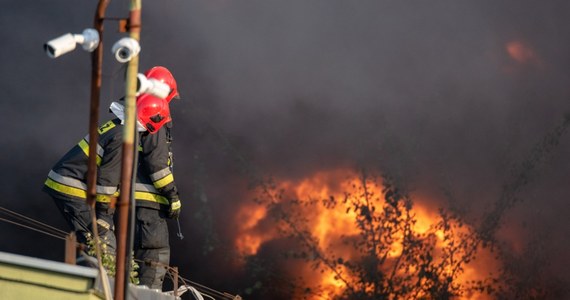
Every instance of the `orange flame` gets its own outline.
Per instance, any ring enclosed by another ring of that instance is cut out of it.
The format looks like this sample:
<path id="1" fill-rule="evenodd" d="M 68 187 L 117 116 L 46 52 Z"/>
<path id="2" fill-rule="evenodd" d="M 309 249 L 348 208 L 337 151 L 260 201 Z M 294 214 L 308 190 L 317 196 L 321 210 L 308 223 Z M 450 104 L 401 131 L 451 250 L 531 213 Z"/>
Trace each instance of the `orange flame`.
<path id="1" fill-rule="evenodd" d="M 319 248 L 324 252 L 328 249 L 334 249 L 338 257 L 345 255 L 349 257 L 353 251 L 351 247 L 343 244 L 340 238 L 360 235 L 361 231 L 356 224 L 357 213 L 353 210 L 346 210 L 347 206 L 339 204 L 332 209 L 326 208 L 322 205 L 311 206 L 311 211 L 303 212 L 308 221 L 308 228 L 313 236 L 317 239 Z M 320 171 L 309 177 L 298 180 L 283 180 L 278 184 L 278 188 L 288 192 L 293 199 L 312 199 L 316 201 L 320 201 L 334 197 L 337 204 L 343 202 L 346 196 L 345 192 L 352 190 L 354 186 L 362 185 L 358 174 L 349 170 Z M 255 254 L 263 243 L 276 237 L 276 232 L 263 232 L 256 227 L 268 216 L 265 208 L 253 204 L 242 207 L 239 213 L 239 219 L 248 221 L 241 223 L 239 230 L 240 234 L 235 246 L 245 254 Z M 413 231 L 419 234 L 424 234 L 433 229 L 439 218 L 438 211 L 415 200 L 412 212 L 416 221 L 413 226 Z M 316 274 L 308 275 L 311 283 L 319 284 L 329 296 L 338 295 L 347 287 L 334 272 L 329 272 L 315 272 Z M 481 256 L 486 266 L 472 264 L 464 266 L 464 273 L 458 278 L 461 282 L 465 282 L 476 279 L 489 270 L 492 263 L 487 255 L 477 255 Z M 403 250 L 403 236 L 399 236 L 391 246 L 387 256 L 394 258 L 400 256 Z M 370 186 L 368 190 L 376 200 L 383 202 L 383 194 L 380 186 Z M 435 230 L 436 247 L 444 247 L 444 232 Z M 341 265 L 337 271 L 342 273 L 345 278 L 349 275 L 345 267 Z M 312 272 L 307 269 L 305 273 Z"/>
<path id="2" fill-rule="evenodd" d="M 258 205 L 250 204 L 242 206 L 240 210 L 237 214 L 237 221 L 239 229 L 239 233 L 235 245 L 240 252 L 246 255 L 252 255 L 256 254 L 261 244 L 266 241 L 272 239 L 272 233 L 267 233 L 261 232 L 256 228 L 259 224 L 266 216 L 267 213 L 266 208 Z"/>

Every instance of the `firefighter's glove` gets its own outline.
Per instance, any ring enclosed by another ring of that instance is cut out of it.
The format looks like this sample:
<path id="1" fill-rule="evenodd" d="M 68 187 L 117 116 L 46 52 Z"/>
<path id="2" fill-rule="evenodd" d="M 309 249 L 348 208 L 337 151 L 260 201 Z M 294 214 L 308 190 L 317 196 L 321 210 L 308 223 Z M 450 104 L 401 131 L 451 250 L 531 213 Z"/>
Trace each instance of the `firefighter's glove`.
<path id="1" fill-rule="evenodd" d="M 169 218 L 174 219 L 178 219 L 180 213 L 181 207 L 181 203 L 179 199 L 174 199 L 176 200 L 171 201 L 169 212 Z"/>

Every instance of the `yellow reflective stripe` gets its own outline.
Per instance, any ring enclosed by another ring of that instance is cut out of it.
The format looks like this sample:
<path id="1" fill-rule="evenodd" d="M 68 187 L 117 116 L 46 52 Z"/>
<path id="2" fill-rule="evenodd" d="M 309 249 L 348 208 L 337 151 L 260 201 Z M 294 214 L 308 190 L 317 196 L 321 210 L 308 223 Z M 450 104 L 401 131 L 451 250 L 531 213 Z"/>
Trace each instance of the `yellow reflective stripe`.
<path id="1" fill-rule="evenodd" d="M 116 126 L 116 124 L 111 120 L 101 126 L 100 127 L 98 130 L 99 134 L 103 134 Z"/>
<path id="2" fill-rule="evenodd" d="M 136 191 L 135 194 L 135 198 L 137 201 L 139 200 L 155 202 L 162 204 L 169 205 L 169 202 L 167 198 L 156 194 L 145 192 Z"/>
<path id="3" fill-rule="evenodd" d="M 174 201 L 171 205 L 171 209 L 175 210 L 180 208 L 181 207 L 181 203 L 180 201 L 176 201 L 175 203 Z"/>
<path id="4" fill-rule="evenodd" d="M 118 196 L 119 194 L 119 192 L 115 192 L 113 195 L 109 195 L 97 194 L 96 196 L 96 200 L 97 202 L 106 203 L 110 203 L 112 199 L 113 198 Z"/>
<path id="5" fill-rule="evenodd" d="M 86 191 L 84 190 L 73 187 L 67 186 L 54 181 L 48 178 L 45 183 L 45 185 L 54 190 L 64 194 L 70 195 L 81 198 L 86 199 Z"/>
<path id="6" fill-rule="evenodd" d="M 102 195 L 98 194 L 97 196 L 96 194 L 96 201 L 102 203 L 110 203 L 111 201 L 111 197 L 107 195 Z"/>
<path id="7" fill-rule="evenodd" d="M 45 185 L 52 189 L 61 193 L 81 198 L 86 200 L 86 192 L 85 190 L 70 186 L 59 183 L 49 178 L 45 181 Z M 109 203 L 113 197 L 117 197 L 119 194 L 118 190 L 112 195 L 108 195 L 96 194 L 96 201 L 98 202 Z"/>
<path id="8" fill-rule="evenodd" d="M 155 187 L 159 189 L 173 182 L 174 181 L 173 174 L 171 174 L 153 183 Z"/>
<path id="9" fill-rule="evenodd" d="M 89 157 L 89 145 L 83 138 L 78 144 L 79 146 L 87 157 Z M 100 166 L 101 164 L 101 156 L 97 155 L 96 162 L 97 160 L 97 165 Z"/>
<path id="10" fill-rule="evenodd" d="M 138 145 L 138 151 L 141 152 L 143 151 L 143 147 L 140 145 Z"/>

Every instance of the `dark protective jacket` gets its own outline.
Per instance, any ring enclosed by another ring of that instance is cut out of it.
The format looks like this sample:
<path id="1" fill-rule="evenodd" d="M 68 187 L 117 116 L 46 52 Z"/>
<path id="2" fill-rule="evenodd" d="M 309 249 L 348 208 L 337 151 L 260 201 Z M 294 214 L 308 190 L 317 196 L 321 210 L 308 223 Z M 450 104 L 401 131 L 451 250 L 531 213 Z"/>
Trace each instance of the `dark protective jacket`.
<path id="1" fill-rule="evenodd" d="M 99 136 L 96 161 L 98 166 L 96 183 L 97 203 L 109 203 L 112 197 L 117 197 L 120 179 L 122 145 L 123 135 L 123 127 L 120 119 L 116 118 L 107 122 L 98 128 Z M 43 189 L 49 194 L 60 197 L 86 200 L 87 183 L 88 158 L 89 152 L 89 134 L 65 154 L 53 167 L 49 173 Z"/>
<path id="2" fill-rule="evenodd" d="M 174 179 L 172 168 L 172 159 L 170 129 L 171 123 L 166 124 L 157 133 L 153 134 L 146 132 L 142 133 L 140 139 L 139 156 L 137 170 L 137 178 L 135 186 L 135 197 L 137 207 L 144 207 L 168 211 L 170 208 L 170 203 L 179 199 L 178 192 Z"/>

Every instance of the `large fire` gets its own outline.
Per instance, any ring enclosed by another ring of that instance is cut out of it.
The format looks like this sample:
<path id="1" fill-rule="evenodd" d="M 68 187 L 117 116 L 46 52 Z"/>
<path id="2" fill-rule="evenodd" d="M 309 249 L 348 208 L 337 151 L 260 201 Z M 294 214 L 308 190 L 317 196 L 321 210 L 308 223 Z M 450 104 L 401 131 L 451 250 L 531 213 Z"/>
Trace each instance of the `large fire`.
<path id="1" fill-rule="evenodd" d="M 301 213 L 307 222 L 306 226 L 317 243 L 319 250 L 325 253 L 333 248 L 336 257 L 353 257 L 355 251 L 342 242 L 343 237 L 357 237 L 362 233 L 355 220 L 358 216 L 358 212 L 354 209 L 346 209 L 350 206 L 347 202 L 347 192 L 362 184 L 360 175 L 350 170 L 339 170 L 318 172 L 308 177 L 296 180 L 282 180 L 276 186 L 288 196 L 278 199 L 282 202 L 296 199 L 303 201 L 317 203 Z M 243 206 L 239 214 L 240 224 L 238 238 L 235 244 L 238 250 L 247 255 L 255 255 L 259 249 L 265 242 L 279 237 L 276 230 L 266 229 L 262 230 L 259 225 L 269 217 L 266 206 L 255 204 Z M 422 204 L 421 199 L 414 199 L 411 211 L 415 221 L 411 229 L 418 234 L 425 234 L 431 231 L 436 249 L 445 247 L 449 240 L 445 240 L 443 231 L 435 229 L 440 217 L 437 207 L 433 207 Z M 349 273 L 346 267 L 341 264 L 336 267 L 336 272 L 331 269 L 320 272 L 307 268 L 303 271 L 311 284 L 317 284 L 328 296 L 337 295 L 346 288 L 346 281 L 356 280 Z M 462 282 L 477 280 L 494 269 L 490 253 L 479 253 L 476 260 L 462 267 L 463 271 L 457 279 Z M 395 259 L 403 254 L 403 235 L 393 237 L 394 241 L 390 244 L 387 254 L 388 259 Z M 384 196 L 381 185 L 367 185 L 366 190 L 371 196 L 369 201 L 375 201 L 377 206 L 382 206 Z M 336 199 L 336 206 L 332 209 L 323 204 L 322 199 Z M 463 226 L 456 234 L 467 231 L 467 227 Z M 465 296 L 471 299 L 483 299 L 472 296 Z M 344 281 L 339 279 L 338 274 L 344 276 Z M 454 270 L 445 270 L 450 273 Z M 319 297 L 314 299 L 323 299 Z"/>

